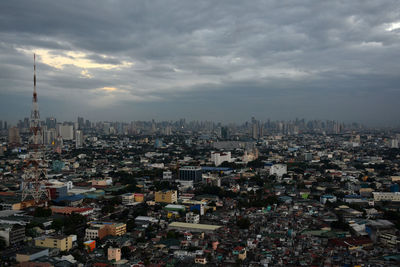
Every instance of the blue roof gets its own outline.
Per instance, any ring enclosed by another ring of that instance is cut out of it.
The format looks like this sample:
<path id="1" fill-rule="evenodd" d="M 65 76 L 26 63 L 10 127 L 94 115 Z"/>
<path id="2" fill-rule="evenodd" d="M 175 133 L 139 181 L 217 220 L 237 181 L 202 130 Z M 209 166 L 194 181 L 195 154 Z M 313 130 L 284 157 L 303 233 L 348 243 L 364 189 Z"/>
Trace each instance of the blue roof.
<path id="1" fill-rule="evenodd" d="M 203 171 L 232 171 L 232 169 L 227 167 L 201 167 Z"/>
<path id="2" fill-rule="evenodd" d="M 323 195 L 320 197 L 327 198 L 334 198 L 335 196 L 328 194 L 324 195 Z"/>
<path id="3" fill-rule="evenodd" d="M 63 197 L 58 198 L 52 201 L 58 202 L 67 201 L 76 201 L 86 198 L 82 195 L 80 194 L 76 194 L 78 195 L 75 195 Z"/>
<path id="4" fill-rule="evenodd" d="M 357 194 L 353 195 L 345 195 L 345 198 L 362 198 L 362 196 L 360 195 L 355 195 Z"/>

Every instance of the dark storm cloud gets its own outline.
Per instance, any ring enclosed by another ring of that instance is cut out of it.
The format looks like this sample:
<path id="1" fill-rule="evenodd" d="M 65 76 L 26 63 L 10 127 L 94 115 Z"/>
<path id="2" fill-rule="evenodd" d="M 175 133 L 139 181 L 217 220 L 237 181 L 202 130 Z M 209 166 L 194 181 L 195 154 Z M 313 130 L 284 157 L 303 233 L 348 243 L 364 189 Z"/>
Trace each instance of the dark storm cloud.
<path id="1" fill-rule="evenodd" d="M 399 95 L 399 66 L 395 59 L 400 57 L 400 8 L 397 1 L 238 1 L 16 1 L 0 1 L 0 112 L 18 109 L 13 103 L 20 102 L 29 107 L 24 101 L 32 89 L 32 52 L 38 53 L 38 87 L 41 107 L 48 115 L 59 114 L 65 120 L 77 115 L 85 115 L 93 119 L 170 119 L 188 116 L 198 119 L 214 119 L 230 121 L 242 120 L 254 115 L 263 118 L 290 119 L 295 117 L 324 118 L 370 122 L 400 123 L 395 112 Z"/>

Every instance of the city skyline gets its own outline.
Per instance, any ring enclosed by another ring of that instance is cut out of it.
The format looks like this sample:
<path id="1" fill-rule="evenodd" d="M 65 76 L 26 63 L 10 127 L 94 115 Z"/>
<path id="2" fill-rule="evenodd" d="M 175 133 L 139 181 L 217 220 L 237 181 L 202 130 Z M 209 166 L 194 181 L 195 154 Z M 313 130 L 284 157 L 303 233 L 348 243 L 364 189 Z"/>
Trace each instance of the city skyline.
<path id="1" fill-rule="evenodd" d="M 270 2 L 245 3 L 240 1 L 233 5 L 226 2 L 171 2 L 167 6 L 162 2 L 140 3 L 104 2 L 100 5 L 84 2 L 73 5 L 66 3 L 15 1 L 0 3 L 0 12 L 3 22 L 0 27 L 0 60 L 0 111 L 4 120 L 16 121 L 29 115 L 32 89 L 32 54 L 37 53 L 38 99 L 42 117 L 54 116 L 64 121 L 81 116 L 95 121 L 174 120 L 184 117 L 190 120 L 207 120 L 227 122 L 242 122 L 253 116 L 261 120 L 292 120 L 296 118 L 358 122 L 372 126 L 398 126 L 397 101 L 399 97 L 398 65 L 392 59 L 398 57 L 400 20 L 396 1 L 355 1 L 347 4 L 306 1 L 302 4 Z"/>

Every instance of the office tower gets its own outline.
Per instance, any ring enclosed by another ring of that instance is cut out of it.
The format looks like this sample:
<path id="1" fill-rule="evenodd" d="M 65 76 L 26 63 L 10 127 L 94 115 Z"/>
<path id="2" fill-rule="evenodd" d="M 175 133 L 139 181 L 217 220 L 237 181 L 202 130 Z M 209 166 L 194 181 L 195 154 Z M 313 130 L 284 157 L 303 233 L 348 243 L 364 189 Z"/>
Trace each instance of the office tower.
<path id="1" fill-rule="evenodd" d="M 399 143 L 398 139 L 392 139 L 391 142 L 391 148 L 399 148 Z"/>
<path id="2" fill-rule="evenodd" d="M 19 133 L 19 129 L 16 127 L 10 127 L 9 129 L 8 136 L 8 140 L 9 146 L 17 146 L 21 144 L 21 138 Z"/>
<path id="3" fill-rule="evenodd" d="M 0 120 L 0 131 L 4 130 L 3 129 L 3 122 L 4 121 Z"/>
<path id="4" fill-rule="evenodd" d="M 44 140 L 43 140 L 45 145 L 55 145 L 55 142 L 57 135 L 56 129 L 53 128 L 43 131 L 43 136 Z"/>
<path id="5" fill-rule="evenodd" d="M 77 130 L 75 133 L 75 142 L 76 148 L 81 148 L 83 145 L 83 132 L 81 130 Z"/>
<path id="6" fill-rule="evenodd" d="M 50 118 L 46 118 L 46 125 L 48 129 L 52 129 L 51 128 L 55 129 L 57 124 L 57 122 L 55 118 L 53 117 L 48 117 Z"/>
<path id="7" fill-rule="evenodd" d="M 29 129 L 30 125 L 29 120 L 30 119 L 26 117 L 25 119 L 24 117 L 23 128 L 25 129 Z"/>
<path id="8" fill-rule="evenodd" d="M 154 119 L 152 121 L 151 128 L 151 132 L 154 133 L 156 132 L 156 125 Z"/>
<path id="9" fill-rule="evenodd" d="M 83 117 L 78 117 L 77 119 L 78 125 L 78 129 L 81 130 L 84 128 L 85 128 L 84 119 Z"/>
<path id="10" fill-rule="evenodd" d="M 63 140 L 73 140 L 74 138 L 74 127 L 71 125 L 59 125 L 61 124 L 57 125 L 57 134 L 63 138 Z"/>
<path id="11" fill-rule="evenodd" d="M 202 171 L 201 167 L 191 166 L 186 166 L 179 169 L 179 180 L 186 181 L 200 182 L 202 179 Z"/>
<path id="12" fill-rule="evenodd" d="M 110 133 L 110 130 L 111 124 L 108 122 L 104 122 L 103 127 L 103 133 L 107 135 L 111 134 Z"/>
<path id="13" fill-rule="evenodd" d="M 63 140 L 61 136 L 57 136 L 56 140 L 55 141 L 54 148 L 54 152 L 59 153 L 57 154 L 61 154 L 63 145 Z"/>
<path id="14" fill-rule="evenodd" d="M 172 135 L 172 127 L 170 126 L 166 126 L 165 129 L 165 135 L 169 135 L 167 136 Z"/>
<path id="15" fill-rule="evenodd" d="M 4 128 L 2 129 L 7 130 L 8 129 L 8 125 L 6 121 L 4 121 Z"/>
<path id="16" fill-rule="evenodd" d="M 222 127 L 221 130 L 221 138 L 225 140 L 229 139 L 230 135 L 229 137 L 229 131 L 228 127 L 224 126 L 226 127 Z"/>
<path id="17" fill-rule="evenodd" d="M 259 139 L 259 125 L 257 121 L 253 121 L 252 124 L 252 138 L 255 139 Z"/>

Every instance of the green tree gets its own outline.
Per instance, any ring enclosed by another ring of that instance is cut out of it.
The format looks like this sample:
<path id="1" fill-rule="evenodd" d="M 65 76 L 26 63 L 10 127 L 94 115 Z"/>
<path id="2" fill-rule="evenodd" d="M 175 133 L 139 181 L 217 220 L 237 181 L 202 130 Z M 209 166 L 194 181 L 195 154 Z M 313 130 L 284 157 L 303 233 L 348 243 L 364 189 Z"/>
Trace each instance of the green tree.
<path id="1" fill-rule="evenodd" d="M 48 208 L 38 207 L 37 207 L 34 212 L 34 217 L 50 217 L 52 214 L 52 210 Z"/>
<path id="2" fill-rule="evenodd" d="M 60 219 L 61 218 L 57 218 L 53 220 L 51 227 L 57 231 L 62 230 L 62 229 L 64 225 L 64 220 Z"/>
<path id="3" fill-rule="evenodd" d="M 7 247 L 5 238 L 2 236 L 0 236 L 0 251 L 5 249 Z"/>
<path id="4" fill-rule="evenodd" d="M 131 255 L 131 251 L 129 247 L 125 246 L 124 245 L 121 249 L 121 253 L 123 258 L 125 259 L 129 259 Z"/>
<path id="5" fill-rule="evenodd" d="M 237 222 L 237 226 L 241 229 L 248 229 L 250 225 L 250 220 L 246 217 L 242 217 L 244 218 L 240 218 Z"/>

